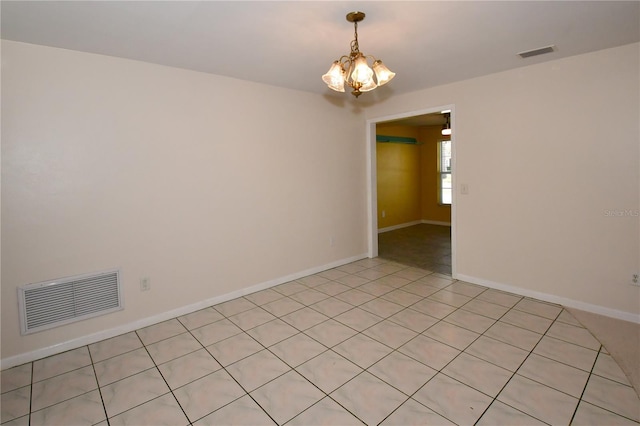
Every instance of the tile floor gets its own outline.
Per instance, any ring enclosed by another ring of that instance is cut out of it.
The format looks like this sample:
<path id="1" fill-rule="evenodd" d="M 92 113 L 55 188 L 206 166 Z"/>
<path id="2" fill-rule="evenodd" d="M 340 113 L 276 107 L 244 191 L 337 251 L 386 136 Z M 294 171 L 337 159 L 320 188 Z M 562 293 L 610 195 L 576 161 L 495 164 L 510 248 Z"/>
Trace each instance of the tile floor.
<path id="1" fill-rule="evenodd" d="M 457 281 L 450 277 L 376 258 L 366 259 L 304 278 L 88 346 L 2 371 L 1 418 L 2 425 L 315 425 L 427 425 L 520 425 L 639 425 L 640 401 L 622 372 L 601 344 L 562 307 Z"/>
<path id="2" fill-rule="evenodd" d="M 435 272 L 451 275 L 451 227 L 447 226 L 428 224 L 415 225 L 391 231 L 384 232 L 378 235 L 378 245 L 379 257 Z"/>

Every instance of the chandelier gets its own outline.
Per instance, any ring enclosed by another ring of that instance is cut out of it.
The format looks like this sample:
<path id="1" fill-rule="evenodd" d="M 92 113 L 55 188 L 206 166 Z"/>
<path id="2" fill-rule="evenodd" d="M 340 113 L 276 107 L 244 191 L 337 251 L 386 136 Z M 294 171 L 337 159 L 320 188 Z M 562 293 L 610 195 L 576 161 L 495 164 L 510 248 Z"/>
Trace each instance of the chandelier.
<path id="1" fill-rule="evenodd" d="M 322 76 L 322 80 L 327 84 L 330 89 L 340 92 L 345 92 L 345 84 L 353 89 L 351 93 L 357 98 L 363 92 L 370 91 L 389 82 L 395 75 L 381 61 L 370 55 L 364 55 L 359 50 L 357 28 L 358 22 L 362 21 L 365 17 L 365 13 L 361 12 L 351 12 L 346 15 L 347 21 L 354 23 L 354 39 L 351 43 L 351 51 L 349 55 L 344 55 L 334 62 L 328 72 Z M 372 58 L 373 62 L 372 69 L 367 62 L 367 58 Z"/>

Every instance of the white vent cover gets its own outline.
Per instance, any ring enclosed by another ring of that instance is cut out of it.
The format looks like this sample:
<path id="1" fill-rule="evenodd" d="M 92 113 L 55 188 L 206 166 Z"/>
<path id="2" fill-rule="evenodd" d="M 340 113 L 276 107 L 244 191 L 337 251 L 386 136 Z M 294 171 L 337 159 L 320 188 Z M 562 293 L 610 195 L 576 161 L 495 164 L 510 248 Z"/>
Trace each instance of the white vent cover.
<path id="1" fill-rule="evenodd" d="M 120 270 L 111 270 L 96 274 L 75 276 L 52 281 L 20 286 L 18 292 L 20 314 L 21 334 L 28 334 L 116 311 L 123 309 L 122 304 L 120 286 Z"/>

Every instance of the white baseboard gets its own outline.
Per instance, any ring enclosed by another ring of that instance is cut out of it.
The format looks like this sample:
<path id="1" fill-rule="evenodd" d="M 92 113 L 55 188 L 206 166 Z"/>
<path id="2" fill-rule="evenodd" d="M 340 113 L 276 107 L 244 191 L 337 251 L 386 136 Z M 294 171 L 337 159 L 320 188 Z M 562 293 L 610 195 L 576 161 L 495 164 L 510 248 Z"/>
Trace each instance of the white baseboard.
<path id="1" fill-rule="evenodd" d="M 426 224 L 438 225 L 442 226 L 446 226 L 451 227 L 451 222 L 434 221 L 428 220 L 421 220 L 421 223 Z"/>
<path id="2" fill-rule="evenodd" d="M 587 303 L 555 295 L 529 290 L 522 288 L 504 284 L 462 274 L 457 274 L 456 279 L 479 285 L 520 295 L 533 298 L 544 301 L 601 315 L 617 319 L 640 324 L 640 314 L 636 314 Z"/>
<path id="3" fill-rule="evenodd" d="M 383 228 L 378 229 L 378 233 L 383 233 L 416 225 L 421 224 L 429 224 L 434 225 L 447 226 L 451 227 L 451 222 L 446 222 L 426 220 L 417 220 L 415 221 L 408 222 L 401 224 L 395 225 Z"/>
<path id="4" fill-rule="evenodd" d="M 297 279 L 357 261 L 368 257 L 366 253 L 340 260 L 274 279 L 205 300 L 186 306 L 145 318 L 107 330 L 77 338 L 54 345 L 6 358 L 0 360 L 0 366 L 2 370 L 47 357 L 56 354 L 91 344 L 181 316 L 227 301 Z"/>
<path id="5" fill-rule="evenodd" d="M 378 229 L 378 233 L 382 233 L 391 231 L 399 229 L 416 225 L 422 223 L 420 220 L 416 220 L 418 221 L 414 221 L 396 225 Z"/>

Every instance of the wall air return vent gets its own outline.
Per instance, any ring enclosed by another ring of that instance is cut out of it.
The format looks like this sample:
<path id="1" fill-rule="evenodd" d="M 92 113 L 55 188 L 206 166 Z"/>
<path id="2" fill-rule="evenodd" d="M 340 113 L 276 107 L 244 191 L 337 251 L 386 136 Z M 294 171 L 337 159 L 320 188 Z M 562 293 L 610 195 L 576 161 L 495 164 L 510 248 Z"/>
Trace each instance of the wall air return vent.
<path id="1" fill-rule="evenodd" d="M 18 292 L 20 314 L 21 334 L 28 334 L 102 315 L 123 309 L 121 295 L 120 270 L 111 270 L 96 274 L 76 276 L 45 282 L 20 286 Z"/>
<path id="2" fill-rule="evenodd" d="M 542 55 L 543 54 L 550 53 L 556 50 L 556 47 L 553 45 L 549 45 L 551 46 L 548 46 L 531 50 L 518 53 L 518 55 L 522 58 L 526 58 L 534 56 Z"/>

